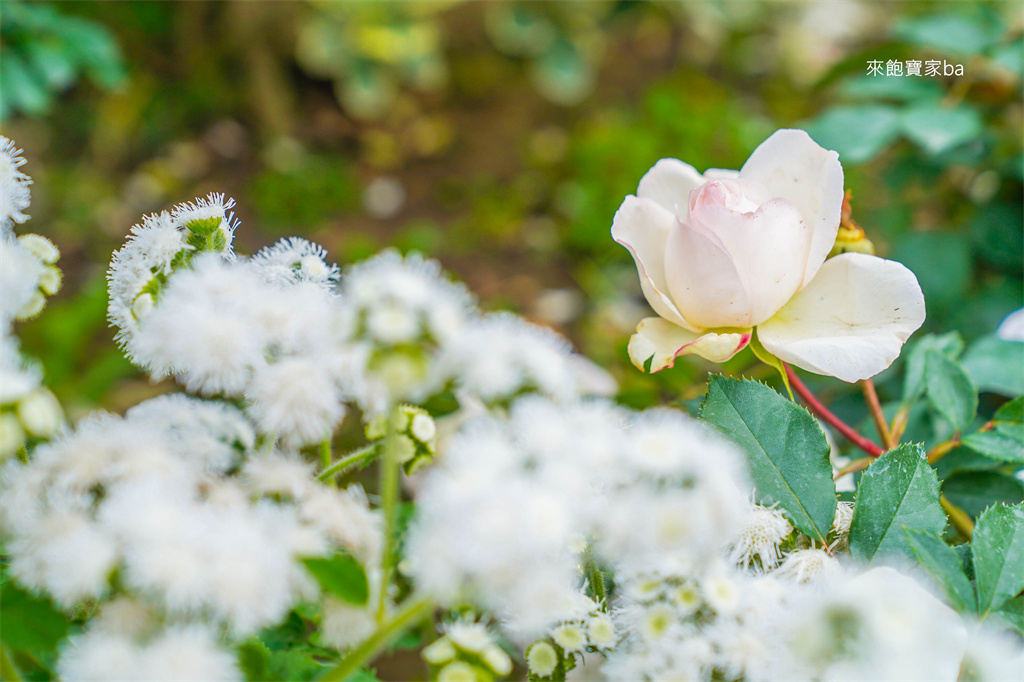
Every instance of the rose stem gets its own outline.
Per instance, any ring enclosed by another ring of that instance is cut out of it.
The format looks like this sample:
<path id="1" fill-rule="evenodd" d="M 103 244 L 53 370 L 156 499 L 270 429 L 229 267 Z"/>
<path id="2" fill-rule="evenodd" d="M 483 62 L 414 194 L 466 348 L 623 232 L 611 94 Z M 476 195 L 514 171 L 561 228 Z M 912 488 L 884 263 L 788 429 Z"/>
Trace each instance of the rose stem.
<path id="1" fill-rule="evenodd" d="M 871 441 L 857 433 L 848 425 L 826 408 L 810 391 L 796 375 L 788 364 L 783 363 L 791 385 L 807 404 L 810 411 L 818 416 L 836 429 L 851 442 L 870 456 L 878 457 L 885 452 Z"/>
<path id="2" fill-rule="evenodd" d="M 889 450 L 895 447 L 896 443 L 886 421 L 875 387 L 871 378 L 869 378 L 860 382 L 871 414 L 885 450 Z"/>
<path id="3" fill-rule="evenodd" d="M 969 515 L 962 509 L 951 503 L 945 495 L 940 495 L 940 504 L 946 512 L 950 522 L 961 536 L 967 541 L 971 540 L 974 528 L 974 524 Z"/>

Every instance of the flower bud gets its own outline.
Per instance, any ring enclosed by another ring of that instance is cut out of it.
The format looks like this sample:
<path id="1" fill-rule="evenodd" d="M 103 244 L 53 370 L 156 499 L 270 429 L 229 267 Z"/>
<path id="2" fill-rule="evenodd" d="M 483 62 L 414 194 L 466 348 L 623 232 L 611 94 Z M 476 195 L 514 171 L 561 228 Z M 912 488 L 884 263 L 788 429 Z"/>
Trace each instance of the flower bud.
<path id="1" fill-rule="evenodd" d="M 59 259 L 60 255 L 59 249 L 47 238 L 37 234 L 24 234 L 18 238 L 18 243 L 28 251 L 36 256 L 45 264 L 51 265 Z"/>
<path id="2" fill-rule="evenodd" d="M 491 643 L 485 649 L 481 655 L 483 662 L 497 675 L 502 677 L 508 675 L 512 670 L 512 662 L 508 655 L 497 644 Z"/>
<path id="3" fill-rule="evenodd" d="M 18 417 L 27 432 L 38 437 L 51 437 L 57 432 L 63 420 L 63 411 L 55 396 L 47 389 L 41 388 L 30 393 L 19 402 L 16 409 Z"/>
<path id="4" fill-rule="evenodd" d="M 24 445 L 25 439 L 25 434 L 22 428 L 21 423 L 15 414 L 8 412 L 0 413 L 0 461 L 3 461 L 15 453 Z"/>
<path id="5" fill-rule="evenodd" d="M 32 318 L 39 314 L 45 306 L 46 302 L 44 294 L 40 291 L 36 291 L 25 305 L 16 312 L 15 317 L 19 320 L 27 320 Z"/>
<path id="6" fill-rule="evenodd" d="M 456 651 L 450 640 L 446 637 L 442 637 L 424 648 L 422 652 L 422 657 L 428 664 L 438 666 L 453 660 L 456 656 Z"/>
<path id="7" fill-rule="evenodd" d="M 437 678 L 438 682 L 478 682 L 477 671 L 472 665 L 462 661 L 454 661 L 441 670 L 438 674 Z"/>
<path id="8" fill-rule="evenodd" d="M 526 653 L 526 658 L 527 664 L 531 673 L 539 677 L 548 677 L 553 673 L 558 665 L 558 655 L 553 646 L 549 643 L 543 640 L 537 642 L 530 646 Z"/>
<path id="9" fill-rule="evenodd" d="M 587 643 L 587 637 L 585 632 L 581 626 L 577 624 L 563 624 L 555 628 L 552 633 L 552 637 L 556 643 L 566 651 L 571 652 L 582 651 Z"/>
<path id="10" fill-rule="evenodd" d="M 51 265 L 47 265 L 40 276 L 39 283 L 39 287 L 44 294 L 52 296 L 60 290 L 63 276 L 61 270 L 55 266 Z"/>

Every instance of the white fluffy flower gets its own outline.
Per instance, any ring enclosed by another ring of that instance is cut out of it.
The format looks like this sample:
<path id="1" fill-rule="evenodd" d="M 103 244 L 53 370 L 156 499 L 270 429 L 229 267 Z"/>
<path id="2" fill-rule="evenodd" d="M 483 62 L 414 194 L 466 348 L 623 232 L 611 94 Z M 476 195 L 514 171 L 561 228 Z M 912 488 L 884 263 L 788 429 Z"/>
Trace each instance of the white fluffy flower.
<path id="1" fill-rule="evenodd" d="M 38 256 L 22 246 L 20 242 L 9 235 L 0 235 L 0 330 L 5 329 L 16 316 L 22 317 L 32 305 L 33 299 L 42 295 L 39 291 L 40 279 L 43 275 L 45 266 Z"/>
<path id="2" fill-rule="evenodd" d="M 755 504 L 750 518 L 734 542 L 730 560 L 740 565 L 747 565 L 757 556 L 762 569 L 770 569 L 777 565 L 780 559 L 780 544 L 793 532 L 793 527 L 780 510 Z"/>
<path id="3" fill-rule="evenodd" d="M 326 251 L 319 245 L 298 237 L 291 237 L 281 240 L 272 246 L 262 249 L 253 257 L 252 262 L 268 281 L 280 284 L 294 284 L 300 282 L 310 282 L 331 289 L 340 277 L 340 271 L 336 264 L 328 265 L 325 260 Z"/>
<path id="4" fill-rule="evenodd" d="M 794 550 L 788 554 L 773 575 L 800 583 L 809 583 L 818 581 L 828 577 L 840 570 L 840 565 L 837 559 L 824 550 L 812 548 Z"/>
<path id="5" fill-rule="evenodd" d="M 328 438 L 345 413 L 340 390 L 313 357 L 287 357 L 256 370 L 246 394 L 250 404 L 248 410 L 262 433 L 279 435 L 288 443 L 298 446 L 321 442 Z"/>
<path id="6" fill-rule="evenodd" d="M 14 223 L 24 223 L 29 217 L 22 212 L 30 205 L 30 193 L 29 186 L 33 181 L 19 169 L 25 162 L 21 150 L 16 149 L 13 141 L 4 136 L 0 136 L 0 236 L 6 236 Z"/>

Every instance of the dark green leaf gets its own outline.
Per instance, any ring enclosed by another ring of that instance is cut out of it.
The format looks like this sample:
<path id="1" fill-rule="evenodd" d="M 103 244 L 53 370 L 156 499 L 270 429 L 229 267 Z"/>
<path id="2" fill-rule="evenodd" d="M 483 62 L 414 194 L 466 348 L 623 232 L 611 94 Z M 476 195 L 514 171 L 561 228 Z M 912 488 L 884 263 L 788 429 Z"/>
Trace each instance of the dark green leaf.
<path id="1" fill-rule="evenodd" d="M 958 473 L 962 472 L 991 470 L 1000 468 L 1004 463 L 978 453 L 966 447 L 957 447 L 936 462 L 934 466 L 940 481 L 945 480 Z"/>
<path id="2" fill-rule="evenodd" d="M 935 350 L 951 360 L 958 358 L 964 347 L 964 341 L 958 332 L 949 332 L 942 335 L 928 335 L 921 338 L 912 345 L 906 355 L 907 356 L 903 393 L 903 403 L 908 404 L 914 402 L 922 395 L 925 389 L 925 362 L 928 350 Z"/>
<path id="3" fill-rule="evenodd" d="M 974 612 L 976 608 L 976 600 L 973 588 L 965 575 L 960 557 L 955 550 L 951 547 L 937 534 L 919 530 L 905 529 L 910 548 L 921 566 L 940 586 L 950 603 L 960 612 Z"/>
<path id="4" fill-rule="evenodd" d="M 826 148 L 838 151 L 843 162 L 860 163 L 871 159 L 895 139 L 898 134 L 899 115 L 894 107 L 880 105 L 864 105 L 862 106 L 841 106 L 832 108 L 815 120 L 808 122 L 803 126 L 815 141 Z"/>
<path id="5" fill-rule="evenodd" d="M 854 99 L 884 99 L 903 102 L 925 99 L 932 99 L 942 97 L 943 89 L 933 81 L 922 78 L 907 78 L 883 77 L 862 75 L 858 78 L 851 78 L 844 81 L 840 87 L 840 92 L 844 97 Z"/>
<path id="6" fill-rule="evenodd" d="M 978 393 L 968 376 L 959 365 L 933 350 L 926 353 L 925 366 L 925 381 L 929 401 L 958 433 L 962 431 L 973 421 L 978 406 Z"/>
<path id="7" fill-rule="evenodd" d="M 747 380 L 737 380 L 715 375 L 710 378 L 707 397 L 701 408 L 700 417 L 738 444 L 745 451 L 760 502 L 770 505 L 776 503 L 784 510 L 794 526 L 813 539 L 823 542 L 832 525 L 836 504 L 835 489 L 829 457 L 830 448 L 818 424 L 806 410 L 785 398 L 768 386 Z"/>
<path id="8" fill-rule="evenodd" d="M 978 613 L 983 614 L 1000 609 L 1006 601 L 1024 591 L 1024 506 L 1018 505 L 1011 506 L 995 505 L 984 512 L 978 517 L 972 538 L 972 550 L 978 600 Z"/>
<path id="9" fill-rule="evenodd" d="M 979 390 L 992 392 L 1011 397 L 1015 397 L 1024 394 L 1024 343 L 1001 340 L 993 334 L 982 337 L 972 343 L 963 356 L 962 366 Z"/>
<path id="10" fill-rule="evenodd" d="M 1024 484 L 1015 478 L 992 471 L 974 471 L 957 474 L 943 482 L 942 491 L 950 501 L 973 517 L 977 517 L 983 510 L 995 503 L 1016 504 L 1024 500 Z"/>
<path id="11" fill-rule="evenodd" d="M 971 280 L 972 264 L 969 241 L 966 235 L 943 231 L 928 232 L 911 232 L 899 238 L 892 252 L 891 258 L 905 264 L 917 277 L 925 297 L 929 315 L 933 314 L 937 309 L 960 306 Z"/>
<path id="12" fill-rule="evenodd" d="M 1020 396 L 1002 405 L 996 412 L 993 418 L 993 422 L 1003 422 L 1013 424 L 1024 424 L 1024 396 Z"/>
<path id="13" fill-rule="evenodd" d="M 0 640 L 6 646 L 15 651 L 26 651 L 39 660 L 48 660 L 54 652 L 59 641 L 66 636 L 69 626 L 69 621 L 65 614 L 57 609 L 49 599 L 35 596 L 8 581 L 0 589 Z"/>
<path id="14" fill-rule="evenodd" d="M 329 558 L 306 558 L 302 560 L 305 566 L 327 592 L 340 598 L 345 601 L 359 605 L 366 604 L 369 593 L 366 574 L 361 564 L 349 554 L 344 552 L 340 552 Z"/>
<path id="15" fill-rule="evenodd" d="M 939 502 L 939 485 L 935 472 L 927 462 L 924 449 L 920 444 L 904 444 L 880 457 L 866 469 L 859 483 L 849 537 L 851 553 L 858 558 L 869 560 L 876 556 L 897 553 L 911 554 L 910 548 L 904 528 L 941 533 L 946 525 L 946 516 Z"/>

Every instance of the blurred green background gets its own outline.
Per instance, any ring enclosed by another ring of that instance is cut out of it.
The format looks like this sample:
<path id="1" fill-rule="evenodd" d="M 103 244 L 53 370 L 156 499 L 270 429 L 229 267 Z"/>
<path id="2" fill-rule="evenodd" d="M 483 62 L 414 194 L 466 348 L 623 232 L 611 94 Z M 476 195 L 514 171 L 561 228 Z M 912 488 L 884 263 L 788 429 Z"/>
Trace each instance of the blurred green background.
<path id="1" fill-rule="evenodd" d="M 388 245 L 430 254 L 475 291 L 486 309 L 510 309 L 559 330 L 620 380 L 622 401 L 637 406 L 698 398 L 711 365 L 692 359 L 651 377 L 630 367 L 624 347 L 638 320 L 648 314 L 630 257 L 608 236 L 613 213 L 658 158 L 674 156 L 698 167 L 738 168 L 757 144 L 778 127 L 805 126 L 821 145 L 840 151 L 855 216 L 882 254 L 905 262 L 920 279 L 929 308 L 925 331 L 956 331 L 969 342 L 992 332 L 1003 316 L 1022 305 L 1022 16 L 1018 2 L 524 2 L 439 0 L 431 2 L 3 2 L 0 9 L 0 113 L 3 132 L 23 148 L 34 183 L 30 222 L 18 230 L 43 233 L 60 245 L 67 286 L 40 317 L 20 328 L 25 351 L 42 359 L 49 383 L 73 415 L 98 406 L 118 411 L 157 391 L 122 359 L 105 324 L 105 272 L 111 253 L 141 216 L 216 190 L 236 198 L 241 222 L 235 249 L 247 254 L 290 234 L 318 241 L 343 266 Z M 869 60 L 932 60 L 962 66 L 962 76 L 867 76 Z M 832 380 L 815 384 L 843 409 L 858 410 L 859 395 Z M 747 351 L 726 369 L 771 379 Z M 900 390 L 889 373 L 880 377 L 882 395 Z"/>

